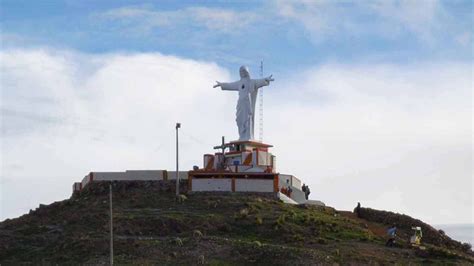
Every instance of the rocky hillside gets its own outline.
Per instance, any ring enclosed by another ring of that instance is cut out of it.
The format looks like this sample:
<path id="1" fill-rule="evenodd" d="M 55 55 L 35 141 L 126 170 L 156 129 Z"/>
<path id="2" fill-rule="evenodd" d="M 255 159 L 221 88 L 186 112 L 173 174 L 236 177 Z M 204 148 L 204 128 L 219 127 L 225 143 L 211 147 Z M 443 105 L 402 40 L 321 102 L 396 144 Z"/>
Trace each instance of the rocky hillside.
<path id="1" fill-rule="evenodd" d="M 268 194 L 210 193 L 189 193 L 184 203 L 176 201 L 173 182 L 145 182 L 127 182 L 113 183 L 114 253 L 114 262 L 118 264 L 180 264 L 245 265 L 249 264 L 300 265 L 343 263 L 365 264 L 370 263 L 447 263 L 473 265 L 474 256 L 467 246 L 453 240 L 420 221 L 398 214 L 367 209 L 363 209 L 361 219 L 348 212 L 339 212 L 330 207 L 297 206 L 284 204 Z M 37 209 L 19 218 L 0 222 L 0 265 L 25 263 L 40 264 L 107 264 L 109 260 L 109 218 L 108 183 L 97 182 L 69 199 L 46 206 L 42 205 Z M 407 243 L 411 225 L 422 225 L 425 235 L 425 250 L 411 248 Z M 386 226 L 394 222 L 400 226 L 400 232 L 397 247 L 390 248 L 384 247 Z M 182 183 L 182 190 L 186 192 L 186 184 Z"/>

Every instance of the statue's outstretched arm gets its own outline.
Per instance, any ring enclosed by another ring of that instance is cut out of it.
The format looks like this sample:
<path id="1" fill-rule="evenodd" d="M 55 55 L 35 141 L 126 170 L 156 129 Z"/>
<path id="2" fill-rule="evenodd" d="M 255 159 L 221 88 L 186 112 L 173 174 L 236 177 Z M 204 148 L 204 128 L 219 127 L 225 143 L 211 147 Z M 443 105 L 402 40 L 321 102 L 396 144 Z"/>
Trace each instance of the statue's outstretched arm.
<path id="1" fill-rule="evenodd" d="M 264 86 L 268 86 L 272 80 L 273 81 L 275 80 L 271 77 L 273 76 L 271 75 L 267 77 L 262 79 L 258 79 L 254 80 L 256 81 L 256 87 L 259 88 Z"/>
<path id="2" fill-rule="evenodd" d="M 230 83 L 220 82 L 216 81 L 216 85 L 213 86 L 214 88 L 219 87 L 223 90 L 237 91 L 239 90 L 238 85 L 239 84 L 238 82 L 234 82 Z"/>

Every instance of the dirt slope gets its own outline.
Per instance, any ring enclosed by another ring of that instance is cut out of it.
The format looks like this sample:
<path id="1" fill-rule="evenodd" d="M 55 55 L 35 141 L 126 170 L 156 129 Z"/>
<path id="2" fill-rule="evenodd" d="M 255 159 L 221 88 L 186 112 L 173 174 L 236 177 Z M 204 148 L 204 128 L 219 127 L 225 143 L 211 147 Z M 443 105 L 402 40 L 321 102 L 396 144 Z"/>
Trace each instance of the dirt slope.
<path id="1" fill-rule="evenodd" d="M 472 254 L 463 251 L 462 246 L 444 245 L 434 242 L 425 251 L 421 252 L 404 245 L 396 248 L 385 248 L 383 232 L 387 225 L 371 216 L 360 220 L 349 213 L 339 212 L 329 207 L 298 206 L 283 204 L 269 194 L 213 193 L 189 193 L 185 202 L 181 203 L 175 200 L 173 182 L 150 182 L 127 182 L 113 183 L 114 207 L 114 261 L 119 264 L 156 264 L 173 265 L 177 264 L 246 265 L 250 264 L 301 265 L 344 263 L 362 264 L 373 263 L 422 263 L 426 262 L 462 264 L 468 265 L 474 262 Z M 24 263 L 63 264 L 106 264 L 109 260 L 109 248 L 108 183 L 99 183 L 91 185 L 79 194 L 73 195 L 70 199 L 43 206 L 17 219 L 7 220 L 0 223 L 0 265 Z M 186 183 L 180 188 L 186 192 Z"/>

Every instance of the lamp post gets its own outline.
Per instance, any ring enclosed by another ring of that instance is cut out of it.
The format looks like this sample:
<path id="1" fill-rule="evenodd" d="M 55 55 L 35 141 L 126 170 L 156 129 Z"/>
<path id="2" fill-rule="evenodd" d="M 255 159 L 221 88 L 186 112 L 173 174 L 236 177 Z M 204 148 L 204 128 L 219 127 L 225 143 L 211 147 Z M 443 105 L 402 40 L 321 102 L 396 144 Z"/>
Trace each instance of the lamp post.
<path id="1" fill-rule="evenodd" d="M 178 130 L 181 126 L 181 124 L 180 123 L 176 123 L 176 196 L 179 196 L 179 155 L 178 138 Z"/>
<path id="2" fill-rule="evenodd" d="M 112 183 L 110 183 L 109 188 L 109 203 L 110 221 L 110 265 L 112 266 L 113 264 L 113 218 L 112 192 Z"/>

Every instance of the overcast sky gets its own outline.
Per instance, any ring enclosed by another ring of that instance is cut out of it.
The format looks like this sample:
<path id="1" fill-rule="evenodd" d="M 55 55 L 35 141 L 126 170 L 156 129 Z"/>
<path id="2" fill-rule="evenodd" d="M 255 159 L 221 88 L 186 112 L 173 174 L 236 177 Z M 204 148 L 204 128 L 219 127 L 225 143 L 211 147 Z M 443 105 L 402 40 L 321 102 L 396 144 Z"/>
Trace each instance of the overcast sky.
<path id="1" fill-rule="evenodd" d="M 1 141 L 0 220 L 16 217 L 36 207 L 70 197 L 72 184 L 91 171 L 123 171 L 129 169 L 174 169 L 174 123 L 181 122 L 181 166 L 189 169 L 202 163 L 202 154 L 210 153 L 223 134 L 229 141 L 238 138 L 235 116 L 236 94 L 212 88 L 215 81 L 235 81 L 241 64 L 249 65 L 252 75 L 258 77 L 260 60 L 265 60 L 265 74 L 273 74 L 276 81 L 264 89 L 264 141 L 274 145 L 278 171 L 295 175 L 311 187 L 311 197 L 339 209 L 352 209 L 358 201 L 364 206 L 404 213 L 434 224 L 473 222 L 473 148 L 472 143 L 473 25 L 473 1 L 267 1 L 263 3 L 244 1 L 179 1 L 142 1 L 18 1 L 2 0 L 0 4 Z"/>

